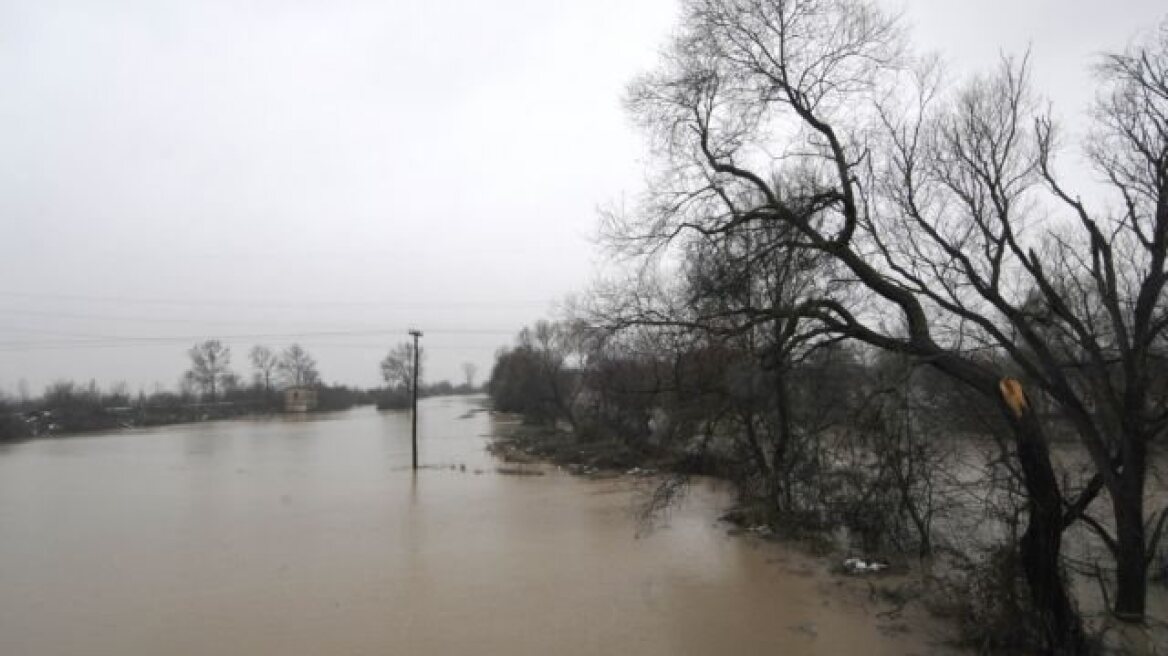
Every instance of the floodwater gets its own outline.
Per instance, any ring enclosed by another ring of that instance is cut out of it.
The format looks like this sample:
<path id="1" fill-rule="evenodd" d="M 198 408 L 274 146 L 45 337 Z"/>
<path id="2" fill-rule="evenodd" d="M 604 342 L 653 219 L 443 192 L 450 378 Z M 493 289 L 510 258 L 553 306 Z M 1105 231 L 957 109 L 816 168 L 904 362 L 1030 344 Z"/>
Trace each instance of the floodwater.
<path id="1" fill-rule="evenodd" d="M 409 414 L 361 409 L 318 417 L 237 420 L 30 442 L 0 449 L 0 655 L 173 655 L 540 654 L 893 654 L 937 652 L 921 623 L 880 616 L 855 585 L 826 573 L 825 563 L 755 539 L 729 536 L 715 518 L 726 500 L 715 490 L 701 486 L 655 531 L 639 537 L 634 513 L 638 484 L 632 477 L 596 481 L 549 470 L 546 476 L 502 475 L 483 447 L 500 420 L 476 410 L 480 398 L 441 398 L 424 401 L 420 411 L 421 472 L 410 472 Z"/>

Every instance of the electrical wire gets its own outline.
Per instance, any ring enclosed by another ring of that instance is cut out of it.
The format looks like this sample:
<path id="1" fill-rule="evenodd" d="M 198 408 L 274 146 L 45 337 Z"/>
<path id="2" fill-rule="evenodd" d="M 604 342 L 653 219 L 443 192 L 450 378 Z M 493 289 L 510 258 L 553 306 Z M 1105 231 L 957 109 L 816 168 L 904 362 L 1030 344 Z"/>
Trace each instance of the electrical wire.
<path id="1" fill-rule="evenodd" d="M 52 350 L 86 348 L 101 348 L 196 342 L 211 338 L 223 341 L 267 340 L 292 340 L 322 337 L 369 337 L 399 335 L 407 335 L 409 328 L 391 329 L 339 331 L 311 331 L 299 332 L 232 334 L 214 336 L 208 335 L 130 336 L 113 336 L 96 339 L 84 339 L 60 341 L 0 341 L 0 351 L 33 350 Z M 481 335 L 510 336 L 515 334 L 515 330 L 492 329 L 445 328 L 429 328 L 425 332 L 430 335 Z"/>
<path id="2" fill-rule="evenodd" d="M 38 300 L 57 300 L 74 302 L 121 303 L 134 305 L 247 307 L 248 308 L 357 307 L 431 307 L 454 306 L 511 307 L 520 306 L 543 306 L 553 303 L 553 299 L 479 300 L 453 300 L 431 301 L 405 300 L 371 300 L 353 301 L 331 300 L 272 300 L 268 299 L 246 300 L 179 299 L 139 298 L 134 297 L 0 291 L 0 297 L 20 298 Z"/>

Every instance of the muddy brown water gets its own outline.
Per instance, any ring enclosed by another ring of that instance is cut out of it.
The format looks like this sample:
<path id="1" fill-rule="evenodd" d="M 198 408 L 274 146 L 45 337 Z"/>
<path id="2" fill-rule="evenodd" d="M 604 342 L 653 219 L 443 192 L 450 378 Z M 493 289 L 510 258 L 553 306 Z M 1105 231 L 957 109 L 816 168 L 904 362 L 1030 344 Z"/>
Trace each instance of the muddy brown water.
<path id="1" fill-rule="evenodd" d="M 729 535 L 715 519 L 727 498 L 711 486 L 698 487 L 658 530 L 639 537 L 632 510 L 639 496 L 637 479 L 590 480 L 551 470 L 544 476 L 501 475 L 483 446 L 502 421 L 476 409 L 477 398 L 443 398 L 424 401 L 420 414 L 421 461 L 428 466 L 415 476 L 409 469 L 409 415 L 363 409 L 300 420 L 280 418 L 218 422 L 24 443 L 0 449 L 0 655 L 168 655 L 547 654 L 935 654 L 935 631 L 917 621 L 881 617 L 853 582 L 827 573 L 828 564 L 774 544 Z"/>

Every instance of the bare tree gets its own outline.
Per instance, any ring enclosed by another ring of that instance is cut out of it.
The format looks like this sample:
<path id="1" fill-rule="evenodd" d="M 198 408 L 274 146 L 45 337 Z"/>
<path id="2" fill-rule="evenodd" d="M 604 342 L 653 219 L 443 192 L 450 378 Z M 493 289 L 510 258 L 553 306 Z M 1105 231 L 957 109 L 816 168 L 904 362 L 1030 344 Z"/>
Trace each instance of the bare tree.
<path id="1" fill-rule="evenodd" d="M 1025 62 L 1005 61 L 999 71 L 945 96 L 937 69 L 908 57 L 898 24 L 865 0 L 688 0 L 684 27 L 660 69 L 632 86 L 629 106 L 651 133 L 665 164 L 645 204 L 634 217 L 614 217 L 610 227 L 618 243 L 658 252 L 690 235 L 717 240 L 748 225 L 776 223 L 789 227 L 789 243 L 830 259 L 844 285 L 788 305 L 759 307 L 757 313 L 809 319 L 831 333 L 918 358 L 994 401 L 1011 435 L 1028 497 L 1027 527 L 1018 545 L 1030 592 L 1052 651 L 1075 652 L 1084 648 L 1082 631 L 1059 567 L 1064 527 L 1080 518 L 1103 486 L 1109 491 L 1118 528 L 1113 538 L 1119 573 L 1116 612 L 1127 620 L 1143 617 L 1148 548 L 1143 510 L 1146 445 L 1166 428 L 1162 378 L 1153 377 L 1154 345 L 1163 344 L 1165 251 L 1168 246 L 1168 128 L 1164 85 L 1168 39 L 1105 59 L 1108 87 L 1098 109 L 1099 129 L 1090 149 L 1097 169 L 1113 184 L 1124 212 L 1093 214 L 1058 183 L 1053 171 L 1053 127 L 1032 102 Z M 1047 423 L 1033 405 L 1049 397 L 1093 456 L 1098 476 L 1075 495 L 1061 489 L 1049 452 Z M 1045 223 L 1034 207 L 1053 198 L 1069 206 L 1074 224 Z"/>
<path id="2" fill-rule="evenodd" d="M 1167 377 L 1163 368 L 1168 312 L 1166 261 L 1168 257 L 1168 18 L 1151 40 L 1105 56 L 1097 69 L 1103 86 L 1095 106 L 1096 127 L 1085 149 L 1095 173 L 1107 181 L 1119 209 L 1090 208 L 1063 186 L 1053 169 L 1055 130 L 1049 118 L 1037 119 L 1037 166 L 1046 185 L 1078 221 L 1073 231 L 1052 234 L 1047 258 L 1031 251 L 1026 259 L 1017 254 L 1035 288 L 1043 310 L 1042 349 L 1034 355 L 1052 382 L 1044 386 L 1068 413 L 1099 472 L 1091 485 L 1108 489 L 1116 532 L 1111 536 L 1099 521 L 1084 515 L 1117 559 L 1116 616 L 1136 622 L 1144 619 L 1148 568 L 1168 517 L 1168 506 L 1159 510 L 1158 517 L 1145 518 L 1148 446 L 1168 429 Z M 1068 372 L 1063 380 L 1055 372 Z"/>
<path id="3" fill-rule="evenodd" d="M 191 362 L 191 367 L 183 377 L 193 385 L 202 390 L 203 395 L 212 402 L 216 401 L 218 391 L 232 374 L 229 368 L 231 354 L 230 349 L 217 340 L 207 340 L 192 347 L 188 352 Z"/>
<path id="4" fill-rule="evenodd" d="M 573 429 L 578 429 L 574 403 L 581 389 L 579 372 L 573 360 L 579 356 L 579 346 L 582 335 L 573 325 L 561 322 L 538 321 L 533 327 L 521 329 L 518 338 L 519 347 L 534 355 L 544 394 L 543 402 L 553 410 L 553 415 L 566 420 Z"/>
<path id="5" fill-rule="evenodd" d="M 538 321 L 533 327 L 524 327 L 517 336 L 517 345 L 512 349 L 505 349 L 498 352 L 490 383 L 491 393 L 498 409 L 510 412 L 520 412 L 552 425 L 564 419 L 574 430 L 580 428 L 576 413 L 576 400 L 582 389 L 581 344 L 583 333 L 579 325 L 563 322 Z"/>
<path id="6" fill-rule="evenodd" d="M 291 387 L 305 387 L 314 385 L 319 382 L 319 374 L 316 368 L 316 362 L 309 353 L 298 344 L 292 344 L 282 352 L 277 366 L 283 377 L 286 384 Z"/>
<path id="7" fill-rule="evenodd" d="M 269 347 L 262 345 L 256 345 L 249 351 L 249 358 L 259 382 L 262 382 L 264 388 L 265 394 L 270 394 L 272 390 L 272 380 L 278 368 L 279 363 L 279 359 L 275 353 Z"/>
<path id="8" fill-rule="evenodd" d="M 1093 209 L 1066 190 L 1054 172 L 1056 130 L 1050 118 L 1034 110 L 1025 62 L 1004 61 L 998 75 L 973 82 L 947 107 L 906 120 L 883 113 L 892 151 L 880 180 L 894 220 L 875 218 L 868 236 L 880 253 L 880 262 L 910 292 L 945 319 L 934 322 L 972 347 L 1003 354 L 1030 386 L 1041 389 L 1086 448 L 1097 472 L 1079 495 L 1065 502 L 1064 526 L 1080 518 L 1097 533 L 1116 559 L 1117 583 L 1114 612 L 1121 620 L 1142 621 L 1145 609 L 1147 570 L 1166 515 L 1144 516 L 1148 445 L 1168 427 L 1168 410 L 1162 394 L 1166 381 L 1157 364 L 1165 329 L 1165 258 L 1168 248 L 1168 28 L 1166 22 L 1157 42 L 1103 58 L 1104 86 L 1095 111 L 1096 125 L 1086 150 L 1095 172 L 1110 183 L 1122 210 Z M 1067 223 L 1043 222 L 1026 206 L 1052 198 L 1070 211 Z M 1101 488 L 1109 492 L 1115 535 L 1086 510 Z"/>
<path id="9" fill-rule="evenodd" d="M 414 369 L 415 363 L 414 344 L 409 341 L 403 341 L 393 347 L 380 363 L 380 368 L 383 379 L 389 387 L 402 391 L 407 397 L 412 395 L 415 378 Z M 419 369 L 417 380 L 421 380 L 421 373 Z M 419 353 L 418 361 L 420 366 L 421 353 Z"/>

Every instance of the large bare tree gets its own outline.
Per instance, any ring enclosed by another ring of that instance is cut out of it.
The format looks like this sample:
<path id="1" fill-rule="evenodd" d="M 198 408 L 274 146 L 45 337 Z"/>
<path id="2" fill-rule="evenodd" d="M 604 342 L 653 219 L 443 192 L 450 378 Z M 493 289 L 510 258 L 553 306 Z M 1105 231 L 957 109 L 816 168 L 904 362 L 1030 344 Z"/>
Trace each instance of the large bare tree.
<path id="1" fill-rule="evenodd" d="M 1027 526 L 1019 547 L 1030 592 L 1051 651 L 1083 650 L 1082 631 L 1059 567 L 1064 528 L 1082 517 L 1100 532 L 1117 557 L 1116 615 L 1133 620 L 1143 618 L 1150 544 L 1144 507 L 1147 445 L 1165 429 L 1163 346 L 1165 325 L 1165 253 L 1168 248 L 1168 38 L 1163 27 L 1155 40 L 1106 58 L 1095 132 L 1087 150 L 1094 167 L 1112 184 L 1118 211 L 1101 201 L 1090 207 L 1062 185 L 1055 174 L 1056 131 L 1032 98 L 1025 61 L 1004 61 L 999 71 L 952 89 L 943 88 L 936 65 L 911 57 L 897 23 L 864 0 L 687 0 L 682 29 L 658 70 L 634 83 L 630 95 L 631 112 L 649 129 L 664 164 L 642 209 L 616 226 L 619 240 L 657 251 L 690 235 L 720 239 L 754 223 L 787 226 L 789 245 L 830 259 L 838 285 L 790 304 L 755 308 L 755 312 L 812 320 L 832 333 L 919 358 L 997 403 L 1012 439 L 1028 498 Z M 1035 407 L 1048 401 L 1079 437 L 1096 468 L 1084 490 L 1063 490 L 1049 454 L 1050 422 Z M 1084 513 L 1103 487 L 1109 492 L 1116 533 Z"/>

